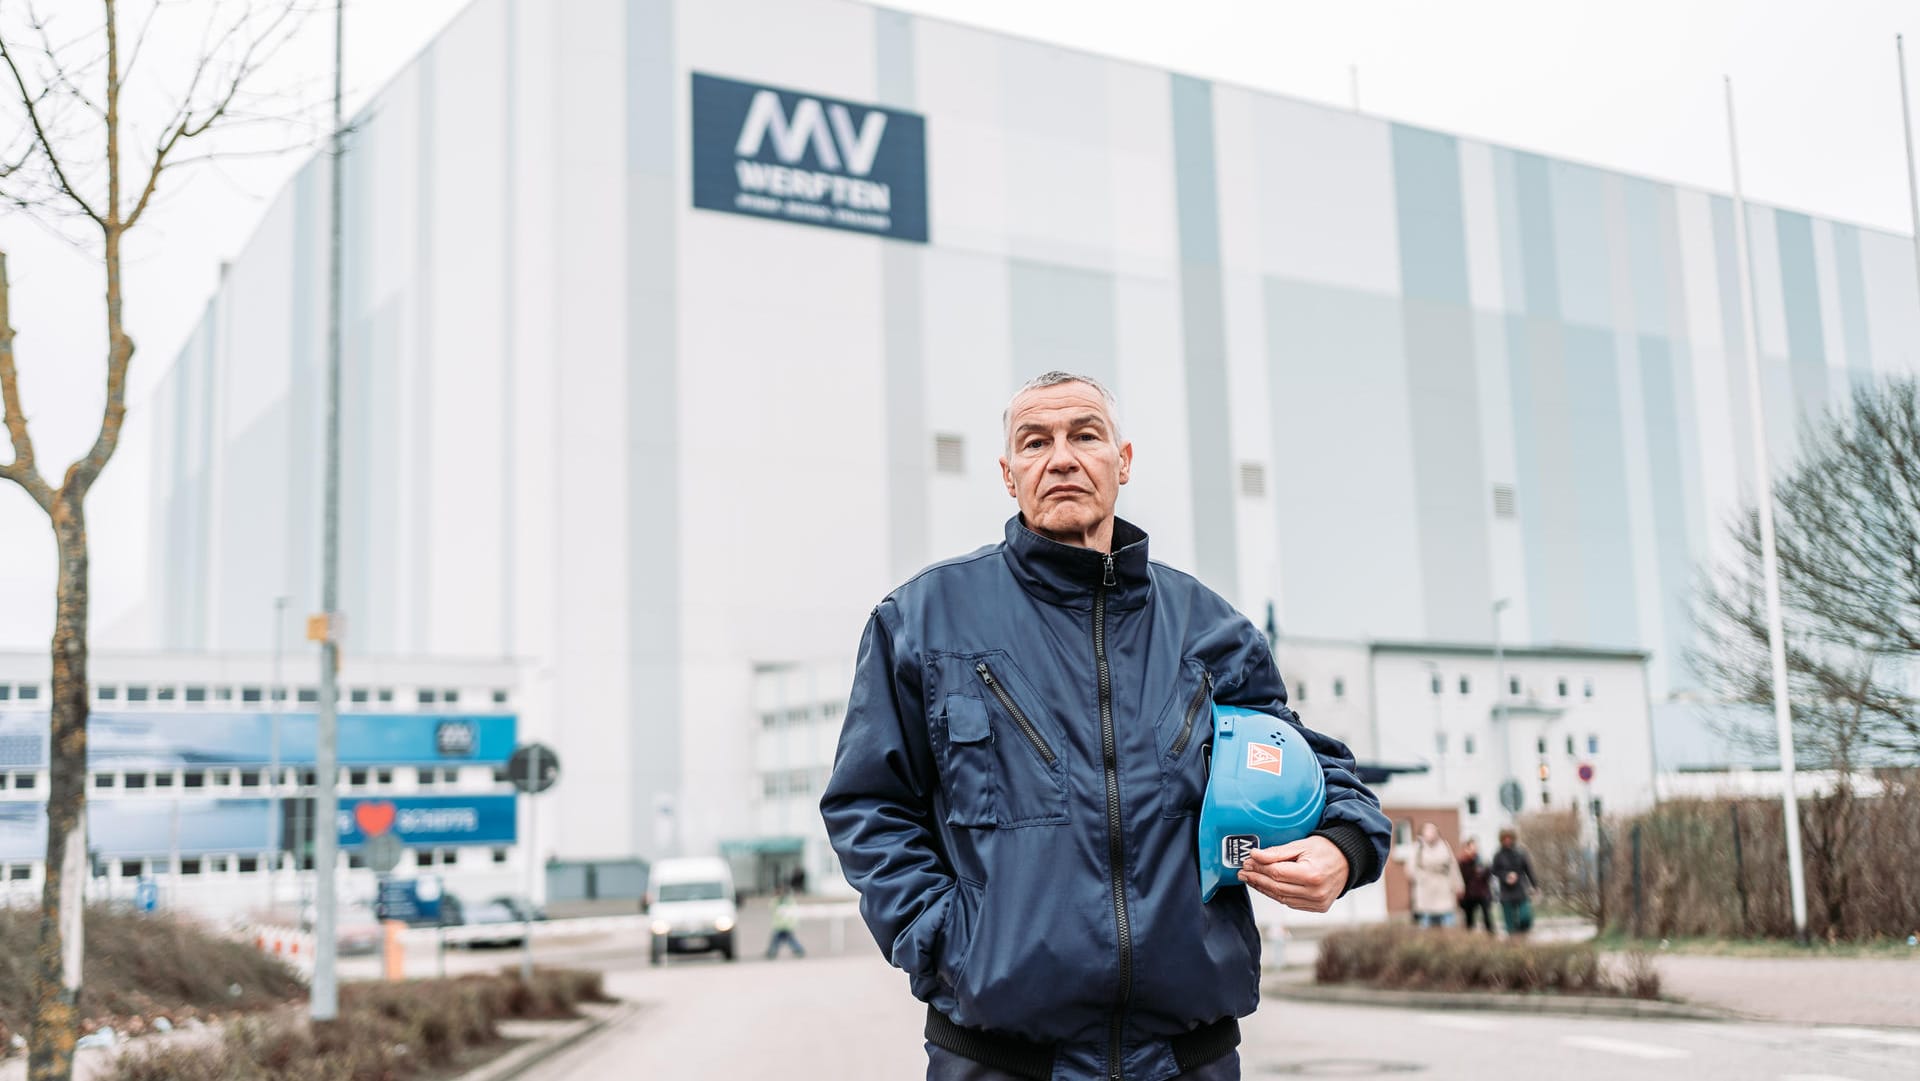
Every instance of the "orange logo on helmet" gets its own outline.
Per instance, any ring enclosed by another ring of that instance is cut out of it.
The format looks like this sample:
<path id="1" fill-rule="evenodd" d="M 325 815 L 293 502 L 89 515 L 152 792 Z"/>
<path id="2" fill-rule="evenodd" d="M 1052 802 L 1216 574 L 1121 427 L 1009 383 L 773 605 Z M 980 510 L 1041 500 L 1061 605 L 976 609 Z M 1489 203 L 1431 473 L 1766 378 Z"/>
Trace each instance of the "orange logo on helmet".
<path id="1" fill-rule="evenodd" d="M 1281 747 L 1249 742 L 1247 768 L 1254 770 L 1265 771 L 1278 777 L 1281 773 Z"/>

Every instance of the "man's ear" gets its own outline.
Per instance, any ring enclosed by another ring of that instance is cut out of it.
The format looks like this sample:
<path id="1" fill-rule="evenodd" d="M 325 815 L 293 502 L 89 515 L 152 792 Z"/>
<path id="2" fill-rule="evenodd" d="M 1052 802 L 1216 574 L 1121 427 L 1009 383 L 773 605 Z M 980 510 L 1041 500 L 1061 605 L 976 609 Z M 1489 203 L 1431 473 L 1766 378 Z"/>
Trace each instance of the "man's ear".
<path id="1" fill-rule="evenodd" d="M 998 460 L 1002 473 L 1005 486 L 1009 496 L 1017 499 L 1017 489 L 1007 459 L 1003 457 Z"/>
<path id="2" fill-rule="evenodd" d="M 1120 453 L 1119 483 L 1125 485 L 1130 480 L 1130 469 L 1133 452 L 1131 441 L 1121 444 Z"/>

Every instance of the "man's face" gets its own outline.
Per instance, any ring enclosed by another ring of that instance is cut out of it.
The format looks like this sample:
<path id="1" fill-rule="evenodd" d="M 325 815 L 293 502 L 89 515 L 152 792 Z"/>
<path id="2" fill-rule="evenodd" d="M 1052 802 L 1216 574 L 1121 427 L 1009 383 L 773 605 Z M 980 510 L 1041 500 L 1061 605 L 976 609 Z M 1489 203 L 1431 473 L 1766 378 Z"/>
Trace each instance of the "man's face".
<path id="1" fill-rule="evenodd" d="M 1110 546 L 1114 513 L 1119 487 L 1128 481 L 1133 447 L 1120 441 L 1103 395 L 1092 386 L 1074 381 L 1027 391 L 1014 400 L 1009 417 L 1009 446 L 1000 462 L 1008 492 L 1016 499 L 1027 527 L 1062 543 L 1105 550 Z"/>

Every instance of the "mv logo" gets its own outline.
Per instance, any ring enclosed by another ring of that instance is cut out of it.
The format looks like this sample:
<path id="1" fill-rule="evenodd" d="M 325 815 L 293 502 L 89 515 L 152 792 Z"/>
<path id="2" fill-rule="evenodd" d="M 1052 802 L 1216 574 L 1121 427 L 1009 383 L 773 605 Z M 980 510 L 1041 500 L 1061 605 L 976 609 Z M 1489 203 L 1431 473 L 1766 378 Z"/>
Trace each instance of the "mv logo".
<path id="1" fill-rule="evenodd" d="M 753 96 L 735 146 L 735 153 L 742 158 L 756 158 L 770 138 L 776 158 L 788 166 L 798 166 L 810 147 L 820 168 L 866 177 L 871 171 L 887 125 L 887 113 L 877 109 L 868 109 L 856 129 L 850 108 L 840 102 L 824 106 L 817 98 L 800 97 L 790 115 L 783 109 L 778 92 L 762 88 Z"/>
<path id="2" fill-rule="evenodd" d="M 1222 862 L 1225 867 L 1232 869 L 1239 869 L 1253 852 L 1259 848 L 1259 838 L 1255 835 L 1243 835 L 1227 835 L 1223 840 L 1222 851 Z"/>

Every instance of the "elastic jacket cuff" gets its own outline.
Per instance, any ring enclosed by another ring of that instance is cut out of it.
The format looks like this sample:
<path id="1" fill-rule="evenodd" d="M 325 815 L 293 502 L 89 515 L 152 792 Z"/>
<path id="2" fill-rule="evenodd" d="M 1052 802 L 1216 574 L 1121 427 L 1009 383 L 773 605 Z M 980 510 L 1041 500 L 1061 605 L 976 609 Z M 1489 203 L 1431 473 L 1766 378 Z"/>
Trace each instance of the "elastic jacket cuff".
<path id="1" fill-rule="evenodd" d="M 1374 865 L 1377 854 L 1371 840 L 1361 827 L 1347 822 L 1334 822 L 1324 825 L 1311 835 L 1326 838 L 1339 849 L 1349 864 L 1349 876 L 1342 895 L 1359 885 L 1371 881 L 1378 873 Z"/>

